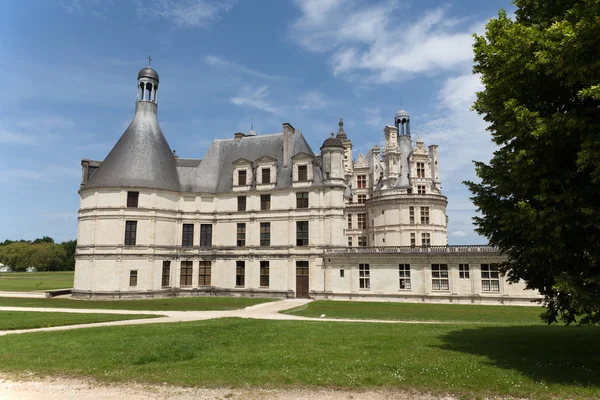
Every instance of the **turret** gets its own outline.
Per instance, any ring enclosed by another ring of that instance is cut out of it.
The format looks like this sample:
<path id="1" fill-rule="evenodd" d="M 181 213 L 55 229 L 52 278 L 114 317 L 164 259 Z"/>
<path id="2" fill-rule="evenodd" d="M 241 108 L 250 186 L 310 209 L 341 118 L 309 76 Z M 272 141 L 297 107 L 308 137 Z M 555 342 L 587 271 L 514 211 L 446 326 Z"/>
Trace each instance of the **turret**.
<path id="1" fill-rule="evenodd" d="M 341 139 L 335 137 L 333 131 L 330 137 L 325 140 L 320 148 L 322 156 L 322 160 L 323 184 L 338 184 L 345 185 L 344 172 L 344 166 L 343 159 L 345 148 L 341 140 Z"/>

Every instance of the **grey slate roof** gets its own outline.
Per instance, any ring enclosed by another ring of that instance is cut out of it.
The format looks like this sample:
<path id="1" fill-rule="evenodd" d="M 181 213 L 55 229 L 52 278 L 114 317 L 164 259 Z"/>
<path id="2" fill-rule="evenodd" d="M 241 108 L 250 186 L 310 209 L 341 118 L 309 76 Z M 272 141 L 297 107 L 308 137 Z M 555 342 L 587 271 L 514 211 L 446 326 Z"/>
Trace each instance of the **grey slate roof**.
<path id="1" fill-rule="evenodd" d="M 220 193 L 232 191 L 234 161 L 241 159 L 253 161 L 265 156 L 275 159 L 277 174 L 275 188 L 286 188 L 292 186 L 292 162 L 290 161 L 287 167 L 283 168 L 283 133 L 247 136 L 240 139 L 214 140 L 208 150 L 203 159 L 177 159 L 177 169 L 181 185 L 181 192 L 197 192 Z M 290 157 L 300 153 L 306 153 L 314 157 L 313 152 L 303 136 L 299 131 L 292 135 Z M 321 185 L 321 175 L 315 166 L 313 185 Z M 192 165 L 197 162 L 197 166 Z"/>
<path id="2" fill-rule="evenodd" d="M 176 160 L 159 126 L 156 113 L 157 105 L 151 102 L 137 101 L 134 119 L 95 173 L 84 187 L 83 189 L 103 187 L 125 187 L 159 189 L 180 191 L 179 179 L 176 167 Z"/>

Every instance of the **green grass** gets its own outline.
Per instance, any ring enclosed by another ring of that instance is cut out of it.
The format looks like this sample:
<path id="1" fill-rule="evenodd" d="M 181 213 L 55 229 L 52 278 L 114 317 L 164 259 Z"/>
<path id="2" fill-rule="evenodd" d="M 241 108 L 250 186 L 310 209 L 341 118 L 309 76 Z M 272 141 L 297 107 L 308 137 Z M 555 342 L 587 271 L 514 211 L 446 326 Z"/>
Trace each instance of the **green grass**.
<path id="1" fill-rule="evenodd" d="M 542 324 L 539 316 L 543 311 L 543 307 L 505 306 L 469 305 L 435 304 L 407 303 L 386 302 L 328 301 L 324 300 L 312 302 L 306 305 L 286 311 L 287 314 L 317 318 L 324 314 L 329 318 L 365 319 L 427 321 L 462 322 L 516 324 Z"/>
<path id="2" fill-rule="evenodd" d="M 136 310 L 163 311 L 196 311 L 219 310 L 228 310 L 239 309 L 258 304 L 273 301 L 273 299 L 258 298 L 216 297 L 189 297 L 158 299 L 134 300 L 115 300 L 107 301 L 85 300 L 77 300 L 58 298 L 18 298 L 0 297 L 0 306 L 23 307 L 45 307 L 91 309 Z"/>
<path id="3" fill-rule="evenodd" d="M 18 374 L 31 372 L 44 375 L 88 377 L 106 381 L 133 381 L 209 387 L 271 387 L 402 388 L 482 397 L 492 395 L 543 398 L 590 398 L 600 396 L 600 329 L 592 327 L 534 326 L 505 326 L 349 323 L 221 319 L 186 323 L 111 327 L 49 333 L 35 333 L 0 337 L 0 372 Z"/>
<path id="4" fill-rule="evenodd" d="M 56 313 L 44 312 L 0 311 L 0 330 L 30 329 L 91 323 L 115 321 L 159 317 L 156 315 L 135 315 L 113 314 Z"/>
<path id="5" fill-rule="evenodd" d="M 56 289 L 73 288 L 74 271 L 62 271 L 60 272 L 48 272 L 28 273 L 4 272 L 0 273 L 0 291 L 39 291 Z"/>

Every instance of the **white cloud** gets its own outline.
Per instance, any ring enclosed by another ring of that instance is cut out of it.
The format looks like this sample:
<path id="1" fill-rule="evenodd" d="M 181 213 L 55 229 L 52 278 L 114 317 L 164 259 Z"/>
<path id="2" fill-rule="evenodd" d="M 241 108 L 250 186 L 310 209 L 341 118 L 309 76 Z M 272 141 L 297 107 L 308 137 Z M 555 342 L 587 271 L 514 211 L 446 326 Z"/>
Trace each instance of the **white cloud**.
<path id="1" fill-rule="evenodd" d="M 290 79 L 285 77 L 263 73 L 263 72 L 249 68 L 241 64 L 237 64 L 214 55 L 209 55 L 204 57 L 204 61 L 209 65 L 215 68 L 223 70 L 227 70 L 244 74 L 267 80 L 279 80 Z"/>
<path id="2" fill-rule="evenodd" d="M 412 74 L 429 73 L 463 68 L 472 62 L 472 39 L 471 34 L 477 25 L 465 26 L 464 21 L 450 18 L 445 7 L 429 10 L 424 15 L 407 17 L 396 1 L 391 1 L 358 3 L 352 0 L 295 0 L 303 15 L 292 26 L 291 33 L 295 41 L 311 52 L 331 52 L 330 60 L 334 74 L 350 75 L 354 72 L 366 72 L 370 78 L 380 82 L 398 81 Z"/>
<path id="3" fill-rule="evenodd" d="M 328 99 L 320 92 L 315 90 L 311 90 L 304 93 L 299 97 L 300 103 L 300 108 L 304 110 L 319 110 L 333 103 L 333 101 Z"/>
<path id="4" fill-rule="evenodd" d="M 276 107 L 272 105 L 272 103 L 267 100 L 269 93 L 267 92 L 268 86 L 263 86 L 255 89 L 248 86 L 242 88 L 242 93 L 236 96 L 229 98 L 232 103 L 241 107 L 246 107 L 255 108 L 272 113 L 274 113 L 277 111 Z"/>
<path id="5" fill-rule="evenodd" d="M 14 132 L 2 129 L 0 129 L 0 143 L 26 144 L 36 144 L 36 139 L 34 136 L 27 134 Z"/>
<path id="6" fill-rule="evenodd" d="M 460 231 L 455 231 L 451 233 L 452 236 L 461 237 L 465 237 L 469 235 L 465 232 L 458 230 Z"/>
<path id="7" fill-rule="evenodd" d="M 230 11 L 233 7 L 233 1 L 229 0 L 216 0 L 212 1 L 206 0 L 152 0 L 139 3 L 137 10 L 139 17 L 143 19 L 146 16 L 159 17 L 168 19 L 180 27 L 202 27 L 207 26 L 220 18 L 222 14 Z"/>

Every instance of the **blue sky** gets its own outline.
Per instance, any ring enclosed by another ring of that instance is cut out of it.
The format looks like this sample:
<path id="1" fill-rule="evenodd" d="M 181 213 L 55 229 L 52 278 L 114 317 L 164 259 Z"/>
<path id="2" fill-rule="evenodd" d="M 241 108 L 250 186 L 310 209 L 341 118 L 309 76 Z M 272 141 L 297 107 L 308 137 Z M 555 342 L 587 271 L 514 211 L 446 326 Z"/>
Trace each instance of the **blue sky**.
<path id="1" fill-rule="evenodd" d="M 441 185 L 449 199 L 449 244 L 486 243 L 472 230 L 471 217 L 476 213 L 462 180 L 475 178 L 471 160 L 488 161 L 494 149 L 482 118 L 469 110 L 481 83 L 472 73 L 472 32 L 483 33 L 485 24 L 501 8 L 514 10 L 508 0 L 401 1 L 319 0 L 35 0 L 21 1 L 9 0 L 0 2 L 0 220 L 0 239 L 32 239 L 46 235 L 61 241 L 76 238 L 81 158 L 104 159 L 133 117 L 137 71 L 147 65 L 147 56 L 152 54 L 152 66 L 160 73 L 159 121 L 169 143 L 181 157 L 202 158 L 212 139 L 232 137 L 234 132 L 249 130 L 251 119 L 258 134 L 279 132 L 284 121 L 301 130 L 316 153 L 329 132 L 336 131 L 339 117 L 344 117 L 346 131 L 354 145 L 355 157 L 383 141 L 383 126 L 390 124 L 401 103 L 410 112 L 413 140 L 419 135 L 427 144 L 439 144 Z"/>

